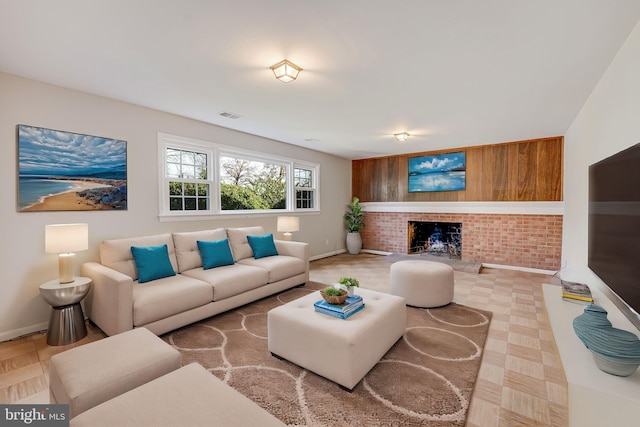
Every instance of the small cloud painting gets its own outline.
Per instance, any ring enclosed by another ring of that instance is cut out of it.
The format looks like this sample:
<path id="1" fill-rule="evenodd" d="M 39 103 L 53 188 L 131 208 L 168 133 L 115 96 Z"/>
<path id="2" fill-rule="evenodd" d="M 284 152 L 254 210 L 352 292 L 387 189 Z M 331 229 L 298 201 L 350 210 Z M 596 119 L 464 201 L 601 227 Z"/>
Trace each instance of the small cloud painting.
<path id="1" fill-rule="evenodd" d="M 409 173 L 408 192 L 426 192 L 455 191 L 464 190 L 466 182 L 466 152 L 456 152 L 434 155 L 414 157 L 409 158 L 409 162 L 408 169 Z"/>

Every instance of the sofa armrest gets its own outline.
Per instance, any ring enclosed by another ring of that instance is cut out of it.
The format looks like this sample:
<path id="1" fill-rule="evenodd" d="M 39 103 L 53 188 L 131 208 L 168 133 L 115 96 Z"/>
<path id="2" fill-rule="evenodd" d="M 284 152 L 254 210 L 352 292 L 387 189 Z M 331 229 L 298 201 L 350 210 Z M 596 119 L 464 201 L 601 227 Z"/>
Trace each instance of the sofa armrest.
<path id="1" fill-rule="evenodd" d="M 82 265 L 82 275 L 91 278 L 93 282 L 91 294 L 87 300 L 87 311 L 90 319 L 109 336 L 133 329 L 133 281 L 131 277 L 95 262 L 90 262 Z"/>
<path id="2" fill-rule="evenodd" d="M 309 244 L 305 242 L 300 242 L 280 240 L 274 240 L 277 250 L 279 255 L 283 255 L 295 257 L 301 259 L 305 262 L 305 266 L 306 276 L 305 282 L 309 281 Z"/>
<path id="3" fill-rule="evenodd" d="M 309 244 L 305 242 L 299 242 L 280 240 L 274 240 L 277 250 L 279 255 L 283 255 L 292 256 L 304 260 L 309 261 Z"/>

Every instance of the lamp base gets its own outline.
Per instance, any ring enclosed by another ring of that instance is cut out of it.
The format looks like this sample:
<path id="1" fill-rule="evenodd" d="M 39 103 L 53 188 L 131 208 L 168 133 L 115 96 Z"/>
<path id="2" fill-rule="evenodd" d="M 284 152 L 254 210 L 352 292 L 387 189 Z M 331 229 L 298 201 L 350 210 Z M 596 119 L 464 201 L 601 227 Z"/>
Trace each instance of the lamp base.
<path id="1" fill-rule="evenodd" d="M 284 232 L 283 235 L 283 240 L 290 241 L 292 240 L 292 233 L 290 232 Z"/>
<path id="2" fill-rule="evenodd" d="M 69 283 L 75 281 L 74 270 L 74 263 L 75 253 L 63 253 L 59 255 L 59 283 Z"/>

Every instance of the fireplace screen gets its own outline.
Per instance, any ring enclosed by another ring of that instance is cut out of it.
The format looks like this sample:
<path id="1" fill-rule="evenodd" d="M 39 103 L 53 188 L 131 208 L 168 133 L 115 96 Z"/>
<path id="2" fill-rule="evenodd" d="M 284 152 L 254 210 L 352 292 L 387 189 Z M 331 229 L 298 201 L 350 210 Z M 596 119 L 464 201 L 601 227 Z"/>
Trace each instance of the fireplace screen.
<path id="1" fill-rule="evenodd" d="M 408 221 L 408 245 L 410 254 L 422 253 L 452 258 L 461 259 L 462 251 L 462 223 L 435 222 Z"/>

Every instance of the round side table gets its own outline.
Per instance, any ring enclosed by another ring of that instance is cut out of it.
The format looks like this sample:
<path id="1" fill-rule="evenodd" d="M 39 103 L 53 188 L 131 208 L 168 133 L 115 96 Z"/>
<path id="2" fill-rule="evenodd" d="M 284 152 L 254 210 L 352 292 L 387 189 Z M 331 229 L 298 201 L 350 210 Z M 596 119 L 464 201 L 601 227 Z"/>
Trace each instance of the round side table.
<path id="1" fill-rule="evenodd" d="M 49 319 L 47 338 L 47 344 L 55 346 L 71 344 L 85 337 L 87 333 L 83 311 L 80 303 L 89 291 L 92 282 L 90 278 L 84 277 L 75 277 L 75 281 L 68 283 L 60 283 L 58 279 L 49 281 L 39 286 L 40 292 L 43 298 L 52 308 Z"/>

